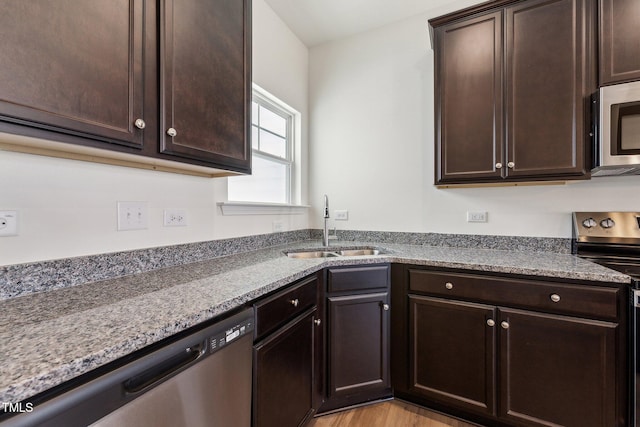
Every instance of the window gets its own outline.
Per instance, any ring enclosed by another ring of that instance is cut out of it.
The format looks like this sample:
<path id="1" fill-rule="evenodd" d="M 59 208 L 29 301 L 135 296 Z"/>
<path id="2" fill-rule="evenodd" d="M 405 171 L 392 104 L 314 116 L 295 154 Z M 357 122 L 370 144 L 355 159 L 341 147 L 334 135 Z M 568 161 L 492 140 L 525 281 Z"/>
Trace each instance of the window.
<path id="1" fill-rule="evenodd" d="M 268 93 L 254 86 L 252 105 L 252 121 L 251 132 L 252 154 L 252 176 L 233 177 L 228 179 L 228 201 L 288 204 L 292 203 L 294 144 L 295 127 L 298 113 Z"/>

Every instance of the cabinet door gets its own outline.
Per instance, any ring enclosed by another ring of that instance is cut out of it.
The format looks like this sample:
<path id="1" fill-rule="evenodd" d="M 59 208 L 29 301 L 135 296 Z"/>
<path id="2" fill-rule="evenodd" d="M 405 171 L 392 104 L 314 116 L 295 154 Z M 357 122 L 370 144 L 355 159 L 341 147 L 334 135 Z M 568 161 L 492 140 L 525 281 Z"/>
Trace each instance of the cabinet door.
<path id="1" fill-rule="evenodd" d="M 295 427 L 299 425 L 313 413 L 314 360 L 315 362 L 314 345 L 316 331 L 314 322 L 316 313 L 315 307 L 310 313 L 287 325 L 254 346 L 254 381 L 253 390 L 254 396 L 253 427 Z"/>
<path id="2" fill-rule="evenodd" d="M 435 33 L 436 47 L 435 95 L 436 115 L 436 183 L 487 178 L 500 178 L 503 153 L 502 68 L 502 12 L 497 12 L 436 28 Z"/>
<path id="3" fill-rule="evenodd" d="M 633 80 L 640 80 L 640 4 L 639 0 L 600 0 L 600 49 L 599 53 L 600 63 L 600 84 L 604 85 Z"/>
<path id="4" fill-rule="evenodd" d="M 251 95 L 250 78 L 250 13 L 249 0 L 213 0 L 204 2 L 195 0 L 163 0 L 161 4 L 161 103 L 160 152 L 167 154 L 198 160 L 242 172 L 250 172 L 249 113 Z"/>
<path id="5" fill-rule="evenodd" d="M 0 4 L 0 55 L 2 59 L 0 86 L 0 131 L 16 132 L 16 124 L 85 137 L 137 148 L 142 146 L 143 132 L 134 126 L 135 119 L 145 119 L 143 112 L 143 0 L 82 1 L 72 0 L 43 0 L 39 1 L 3 0 Z"/>
<path id="6" fill-rule="evenodd" d="M 385 389 L 390 386 L 388 349 L 389 331 L 389 304 L 388 292 L 381 293 L 328 297 L 329 374 L 328 397 L 346 396 L 377 389 Z"/>
<path id="7" fill-rule="evenodd" d="M 615 343 L 618 324 L 506 309 L 500 309 L 501 353 L 500 358 L 501 374 L 500 417 L 517 425 L 532 426 L 560 425 L 570 427 L 596 427 L 621 425 L 616 418 L 616 401 L 624 396 L 616 396 L 616 354 Z"/>
<path id="8" fill-rule="evenodd" d="M 590 56 L 592 10 L 596 3 L 586 0 L 536 0 L 518 3 L 506 9 L 506 109 L 507 173 L 510 177 L 579 175 L 586 173 L 585 153 L 587 144 L 586 122 L 589 116 L 588 97 L 595 88 L 588 64 Z"/>
<path id="9" fill-rule="evenodd" d="M 495 367 L 495 328 L 496 311 L 494 307 L 485 305 L 409 295 L 409 392 L 415 395 L 485 415 L 495 415 L 494 397 L 495 393 L 494 371 Z"/>

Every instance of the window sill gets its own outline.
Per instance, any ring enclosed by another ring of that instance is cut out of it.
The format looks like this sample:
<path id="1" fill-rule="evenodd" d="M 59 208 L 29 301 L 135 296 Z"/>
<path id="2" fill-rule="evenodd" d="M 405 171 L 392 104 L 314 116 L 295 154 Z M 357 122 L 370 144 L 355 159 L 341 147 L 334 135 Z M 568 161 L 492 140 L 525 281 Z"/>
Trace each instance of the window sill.
<path id="1" fill-rule="evenodd" d="M 297 215 L 306 213 L 310 206 L 304 205 L 278 204 L 261 203 L 241 202 L 219 202 L 218 205 L 221 209 L 223 215 L 273 215 L 277 214 L 292 215 Z"/>

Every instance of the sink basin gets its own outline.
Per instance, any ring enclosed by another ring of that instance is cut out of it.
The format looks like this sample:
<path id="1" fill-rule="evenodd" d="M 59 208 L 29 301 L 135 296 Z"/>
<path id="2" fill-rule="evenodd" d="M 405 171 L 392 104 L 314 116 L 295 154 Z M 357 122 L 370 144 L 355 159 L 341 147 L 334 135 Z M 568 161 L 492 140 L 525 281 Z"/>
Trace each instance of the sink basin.
<path id="1" fill-rule="evenodd" d="M 338 252 L 341 256 L 359 256 L 376 255 L 380 255 L 380 250 L 376 249 L 353 249 L 351 250 L 342 250 Z"/>
<path id="2" fill-rule="evenodd" d="M 288 252 L 287 255 L 290 258 L 318 258 L 337 257 L 340 255 L 336 252 L 326 251 L 304 251 L 302 252 Z"/>
<path id="3" fill-rule="evenodd" d="M 353 249 L 346 249 L 338 250 L 336 247 L 336 251 L 323 250 L 311 251 L 313 250 L 305 251 L 298 251 L 286 252 L 287 257 L 292 258 L 322 258 L 346 256 L 346 257 L 353 256 L 363 256 L 380 255 L 381 251 L 373 248 Z"/>

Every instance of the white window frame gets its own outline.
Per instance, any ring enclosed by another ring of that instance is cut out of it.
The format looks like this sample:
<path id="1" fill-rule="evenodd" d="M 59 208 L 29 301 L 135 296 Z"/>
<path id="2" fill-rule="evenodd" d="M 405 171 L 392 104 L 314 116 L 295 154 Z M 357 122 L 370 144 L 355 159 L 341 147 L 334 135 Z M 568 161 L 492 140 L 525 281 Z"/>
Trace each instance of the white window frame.
<path id="1" fill-rule="evenodd" d="M 288 166 L 286 189 L 287 194 L 286 203 L 282 203 L 229 200 L 218 204 L 221 208 L 223 215 L 279 214 L 304 214 L 310 206 L 300 205 L 301 197 L 300 190 L 301 168 L 299 151 L 301 147 L 301 114 L 293 108 L 288 105 L 254 83 L 252 93 L 252 101 L 287 119 L 286 141 L 287 139 L 286 158 L 279 157 L 262 151 L 252 145 L 252 157 L 257 157 Z M 254 123 L 252 119 L 251 132 L 253 134 Z"/>
<path id="2" fill-rule="evenodd" d="M 269 96 L 263 91 L 257 91 L 254 87 L 252 101 L 278 115 L 286 120 L 286 134 L 285 138 L 286 144 L 286 149 L 285 158 L 277 156 L 253 147 L 253 140 L 252 143 L 252 156 L 276 163 L 286 166 L 286 204 L 291 204 L 293 187 L 292 184 L 292 177 L 294 164 L 294 160 L 295 141 L 294 136 L 295 112 L 289 110 L 283 107 L 280 101 L 275 100 L 273 96 Z M 263 130 L 266 132 L 271 133 L 268 129 L 263 128 L 254 124 L 252 119 L 252 136 L 253 134 L 253 128 L 257 127 L 258 131 Z"/>

